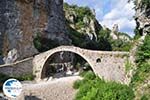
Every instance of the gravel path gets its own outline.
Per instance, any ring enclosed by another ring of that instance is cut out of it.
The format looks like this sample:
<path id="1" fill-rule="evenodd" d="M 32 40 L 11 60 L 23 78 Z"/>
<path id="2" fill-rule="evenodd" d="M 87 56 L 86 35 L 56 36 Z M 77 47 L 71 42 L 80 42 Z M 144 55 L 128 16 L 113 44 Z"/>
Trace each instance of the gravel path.
<path id="1" fill-rule="evenodd" d="M 37 84 L 29 83 L 23 84 L 23 92 L 20 97 L 17 98 L 17 100 L 73 100 L 77 91 L 73 89 L 73 83 L 77 80 L 82 78 L 78 76 L 69 76 L 71 77 L 66 77 L 58 79 L 50 80 L 49 80 L 45 82 L 41 82 Z"/>

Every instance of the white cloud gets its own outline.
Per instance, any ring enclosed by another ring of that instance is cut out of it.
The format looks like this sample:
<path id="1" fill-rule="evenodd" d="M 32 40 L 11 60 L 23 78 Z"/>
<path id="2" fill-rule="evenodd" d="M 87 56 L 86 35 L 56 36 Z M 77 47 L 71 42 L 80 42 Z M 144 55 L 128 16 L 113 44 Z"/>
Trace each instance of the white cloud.
<path id="1" fill-rule="evenodd" d="M 101 22 L 101 24 L 106 26 L 111 29 L 112 29 L 112 28 L 114 24 L 118 24 L 120 29 L 120 31 L 127 32 L 128 32 L 128 30 L 132 31 L 133 34 L 133 29 L 135 28 L 135 24 L 136 25 L 134 20 L 133 17 L 135 13 L 134 9 L 133 11 L 134 4 L 132 3 L 127 3 L 127 0 L 119 0 L 121 1 L 116 0 L 119 2 L 115 5 L 114 5 L 112 10 L 106 14 L 104 16 Z M 132 35 L 130 31 L 129 35 Z"/>
<path id="2" fill-rule="evenodd" d="M 111 20 L 113 19 L 106 19 L 102 21 L 102 24 L 107 26 L 108 28 L 112 28 L 114 24 L 118 24 L 119 26 L 120 31 L 121 30 L 125 29 L 130 28 L 130 29 L 135 27 L 135 23 L 134 19 L 130 20 L 126 18 L 119 18 L 115 19 Z"/>
<path id="3" fill-rule="evenodd" d="M 133 17 L 135 13 L 134 9 L 133 11 L 134 5 L 133 3 L 127 3 L 128 0 L 64 0 L 64 1 L 69 3 L 70 4 L 76 4 L 80 6 L 88 6 L 93 9 L 94 8 L 96 12 L 96 16 L 100 23 L 101 24 L 106 26 L 111 29 L 112 28 L 114 24 L 118 24 L 120 29 L 120 31 L 125 32 L 127 32 L 129 35 L 133 35 L 133 30 L 135 27 L 135 22 L 133 18 Z"/>
<path id="4" fill-rule="evenodd" d="M 76 4 L 80 6 L 87 6 L 91 8 L 91 9 L 95 9 L 96 13 L 96 14 L 98 17 L 96 18 L 101 19 L 102 18 L 104 14 L 103 13 L 103 7 L 104 1 L 100 0 L 101 1 L 97 0 L 63 0 L 66 2 L 70 4 Z"/>

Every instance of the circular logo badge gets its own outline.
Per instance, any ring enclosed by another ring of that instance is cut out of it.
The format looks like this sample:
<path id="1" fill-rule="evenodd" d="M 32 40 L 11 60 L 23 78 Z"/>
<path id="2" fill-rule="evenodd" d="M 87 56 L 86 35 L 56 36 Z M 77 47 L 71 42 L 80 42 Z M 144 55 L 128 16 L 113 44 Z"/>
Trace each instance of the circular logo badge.
<path id="1" fill-rule="evenodd" d="M 20 95 L 22 90 L 22 86 L 20 82 L 18 80 L 14 79 L 9 79 L 6 81 L 5 82 L 3 85 L 3 91 L 5 95 L 11 98 L 15 98 Z"/>

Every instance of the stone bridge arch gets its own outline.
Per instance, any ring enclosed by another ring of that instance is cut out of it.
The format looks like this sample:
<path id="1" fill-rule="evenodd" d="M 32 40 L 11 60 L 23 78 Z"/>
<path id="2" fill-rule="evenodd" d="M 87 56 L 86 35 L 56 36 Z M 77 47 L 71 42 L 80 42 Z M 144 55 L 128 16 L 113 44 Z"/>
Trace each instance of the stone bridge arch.
<path id="1" fill-rule="evenodd" d="M 92 64 L 90 59 L 88 59 L 86 53 L 87 55 L 86 50 L 76 47 L 72 46 L 61 46 L 56 48 L 55 48 L 41 54 L 34 57 L 33 62 L 33 72 L 37 79 L 38 80 L 40 80 L 42 75 L 41 76 L 43 68 L 47 60 L 54 54 L 60 52 L 65 52 L 63 51 L 74 53 L 80 56 L 86 61 L 88 62 L 94 72 L 96 72 L 93 70 L 95 70 L 93 66 L 93 64 Z"/>
<path id="2" fill-rule="evenodd" d="M 41 66 L 43 66 L 40 77 L 42 79 L 47 77 L 46 73 L 47 69 L 46 70 L 47 65 L 47 61 L 51 60 L 51 57 L 55 54 L 61 52 L 68 52 L 73 53 L 78 55 L 86 61 L 90 66 L 93 71 L 94 71 L 94 66 L 93 68 L 91 63 L 90 65 L 90 60 L 86 58 L 85 54 L 85 51 L 79 50 L 80 49 L 76 47 L 76 48 L 71 47 L 69 48 L 64 47 L 66 48 L 63 47 L 62 47 L 58 48 L 57 47 L 57 51 L 56 49 L 55 52 L 48 53 L 50 54 L 48 55 L 49 57 L 45 59 L 45 61 L 43 65 Z M 61 48 L 62 48 L 64 49 L 62 50 Z M 82 53 L 83 51 L 84 53 Z"/>
<path id="3" fill-rule="evenodd" d="M 115 52 L 103 51 L 99 51 L 83 49 L 78 47 L 72 46 L 62 46 L 55 48 L 48 51 L 47 51 L 35 56 L 33 60 L 33 72 L 35 76 L 36 81 L 41 80 L 42 75 L 42 71 L 44 66 L 46 62 L 51 56 L 52 55 L 58 52 L 66 51 L 67 52 L 71 52 L 79 55 L 87 61 L 93 70 L 95 74 L 99 76 L 99 77 L 104 79 L 107 80 L 115 81 L 123 83 L 128 83 L 128 78 L 126 77 L 125 66 L 125 62 L 129 54 L 128 52 Z"/>

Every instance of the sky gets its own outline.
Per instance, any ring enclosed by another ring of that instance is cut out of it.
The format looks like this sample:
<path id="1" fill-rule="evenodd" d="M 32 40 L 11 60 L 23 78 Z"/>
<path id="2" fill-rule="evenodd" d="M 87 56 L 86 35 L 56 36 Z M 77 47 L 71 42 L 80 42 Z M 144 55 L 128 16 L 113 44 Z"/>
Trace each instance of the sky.
<path id="1" fill-rule="evenodd" d="M 66 2 L 70 4 L 75 4 L 79 6 L 87 6 L 91 8 L 91 9 L 95 9 L 96 15 L 96 17 L 100 24 L 104 26 L 104 25 L 109 28 L 112 29 L 112 26 L 113 28 L 114 24 L 118 24 L 119 28 L 119 31 L 122 32 L 128 33 L 131 36 L 135 35 L 134 34 L 134 29 L 136 25 L 135 21 L 133 17 L 135 14 L 135 12 L 133 8 L 134 8 L 134 4 L 132 2 L 130 3 L 126 2 L 129 0 L 63 0 Z"/>

